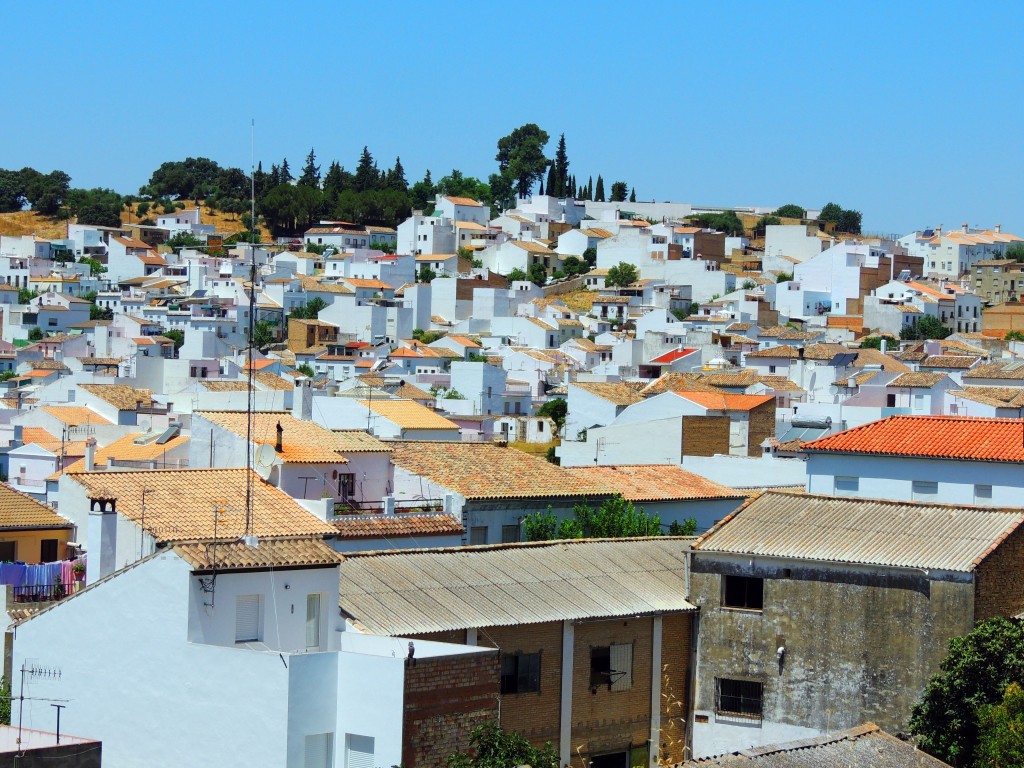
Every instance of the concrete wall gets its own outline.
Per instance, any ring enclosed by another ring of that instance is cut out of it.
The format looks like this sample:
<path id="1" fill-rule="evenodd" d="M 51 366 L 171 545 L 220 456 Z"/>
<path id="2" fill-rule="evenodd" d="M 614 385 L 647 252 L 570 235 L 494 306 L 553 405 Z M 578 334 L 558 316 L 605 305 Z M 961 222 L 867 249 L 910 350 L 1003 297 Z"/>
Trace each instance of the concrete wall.
<path id="1" fill-rule="evenodd" d="M 871 720 L 889 731 L 905 730 L 913 704 L 945 655 L 948 639 L 970 632 L 974 617 L 974 587 L 971 575 L 831 564 L 694 553 L 691 581 L 692 599 L 701 607 L 694 736 L 694 754 L 703 756 L 843 729 Z M 763 684 L 763 717 L 759 719 L 715 714 L 715 678 L 753 680 Z M 722 608 L 722 579 L 725 574 L 764 577 L 764 611 Z M 786 648 L 781 666 L 777 650 Z"/>

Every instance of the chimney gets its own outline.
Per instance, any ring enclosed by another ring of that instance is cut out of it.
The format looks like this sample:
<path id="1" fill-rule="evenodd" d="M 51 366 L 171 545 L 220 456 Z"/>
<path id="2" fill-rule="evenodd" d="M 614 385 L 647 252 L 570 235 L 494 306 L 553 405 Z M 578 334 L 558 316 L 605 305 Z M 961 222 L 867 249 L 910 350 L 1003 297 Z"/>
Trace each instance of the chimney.
<path id="1" fill-rule="evenodd" d="M 395 512 L 395 499 L 393 495 L 388 495 L 383 497 L 383 513 L 387 516 L 394 516 Z"/>
<path id="2" fill-rule="evenodd" d="M 295 380 L 295 389 L 293 395 L 292 414 L 294 418 L 301 420 L 312 420 L 312 392 L 309 379 L 305 377 L 300 377 Z"/>
<path id="3" fill-rule="evenodd" d="M 887 339 L 883 337 L 880 342 L 880 351 L 883 355 L 887 353 Z"/>
<path id="4" fill-rule="evenodd" d="M 996 224 L 994 227 L 994 231 L 997 233 L 1001 233 L 1001 224 Z"/>
<path id="5" fill-rule="evenodd" d="M 275 450 L 278 454 L 283 452 L 283 428 L 279 420 L 276 426 L 276 435 Z"/>
<path id="6" fill-rule="evenodd" d="M 14 427 L 13 440 L 10 447 L 19 447 L 24 444 L 23 437 L 23 425 L 15 425 Z"/>
<path id="7" fill-rule="evenodd" d="M 90 472 L 95 471 L 95 457 L 97 441 L 91 437 L 85 442 L 85 452 L 84 457 L 85 471 Z"/>
<path id="8" fill-rule="evenodd" d="M 968 222 L 967 224 L 966 222 L 962 224 L 962 232 L 965 234 L 969 233 L 968 232 Z"/>
<path id="9" fill-rule="evenodd" d="M 87 545 L 90 556 L 87 560 L 86 583 L 90 584 L 112 573 L 116 568 L 117 522 L 116 499 L 98 498 L 89 498 L 90 508 L 88 520 L 88 538 Z"/>

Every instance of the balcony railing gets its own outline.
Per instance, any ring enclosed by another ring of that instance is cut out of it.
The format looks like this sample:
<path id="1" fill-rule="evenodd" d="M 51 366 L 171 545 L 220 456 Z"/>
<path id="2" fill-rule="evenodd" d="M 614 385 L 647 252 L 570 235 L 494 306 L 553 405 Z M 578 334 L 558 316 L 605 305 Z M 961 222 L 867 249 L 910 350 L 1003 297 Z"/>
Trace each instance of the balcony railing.
<path id="1" fill-rule="evenodd" d="M 412 499 L 410 500 L 395 500 L 394 511 L 396 515 L 411 514 L 423 515 L 444 514 L 444 508 L 443 499 Z M 383 501 L 360 501 L 351 500 L 335 502 L 333 513 L 337 516 L 382 514 L 384 510 Z"/>

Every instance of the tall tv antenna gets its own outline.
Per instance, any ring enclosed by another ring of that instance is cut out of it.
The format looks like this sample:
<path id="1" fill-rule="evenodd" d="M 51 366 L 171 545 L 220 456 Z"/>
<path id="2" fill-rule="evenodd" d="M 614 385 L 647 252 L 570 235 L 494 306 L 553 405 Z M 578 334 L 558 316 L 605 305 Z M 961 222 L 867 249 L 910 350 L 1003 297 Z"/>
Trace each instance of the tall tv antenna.
<path id="1" fill-rule="evenodd" d="M 251 117 L 251 157 L 250 176 L 251 192 L 250 225 L 250 280 L 249 297 L 247 360 L 246 476 L 245 507 L 245 537 L 251 536 L 252 531 L 253 453 L 254 401 L 254 362 L 253 357 L 256 299 L 256 280 L 257 276 L 255 231 L 259 231 L 255 216 L 255 120 Z"/>

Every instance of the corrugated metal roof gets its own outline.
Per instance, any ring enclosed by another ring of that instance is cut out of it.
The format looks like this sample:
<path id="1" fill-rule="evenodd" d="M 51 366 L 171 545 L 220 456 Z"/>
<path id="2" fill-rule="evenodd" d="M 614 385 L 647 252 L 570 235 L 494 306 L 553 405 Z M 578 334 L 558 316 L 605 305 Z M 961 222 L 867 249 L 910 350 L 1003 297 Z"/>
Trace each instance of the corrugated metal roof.
<path id="1" fill-rule="evenodd" d="M 681 537 L 657 537 L 644 539 L 586 540 L 390 552 L 355 553 L 346 555 L 341 567 L 341 608 L 373 633 L 391 635 L 436 632 L 473 627 L 499 626 L 696 610 L 684 598 L 685 551 L 691 540 Z"/>
<path id="2" fill-rule="evenodd" d="M 767 492 L 753 499 L 714 527 L 694 544 L 694 552 L 715 552 L 782 557 L 796 559 L 970 572 L 1004 539 L 1024 521 L 1021 509 L 986 508 L 874 499 L 846 498 L 784 492 Z"/>

